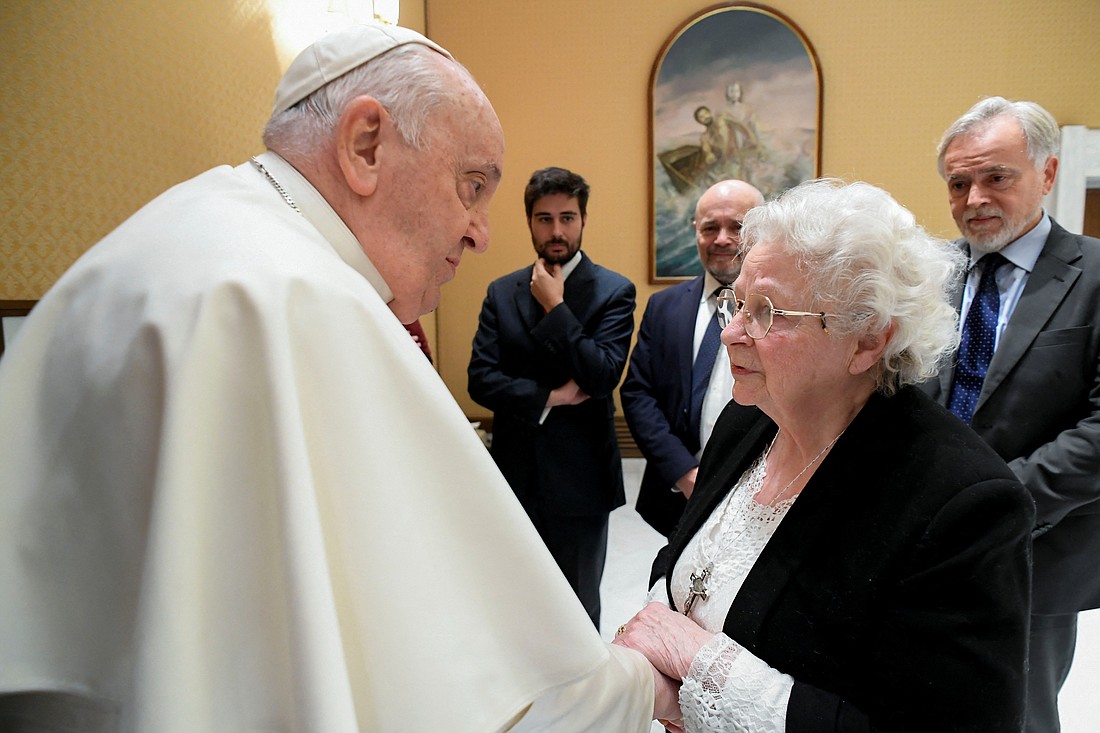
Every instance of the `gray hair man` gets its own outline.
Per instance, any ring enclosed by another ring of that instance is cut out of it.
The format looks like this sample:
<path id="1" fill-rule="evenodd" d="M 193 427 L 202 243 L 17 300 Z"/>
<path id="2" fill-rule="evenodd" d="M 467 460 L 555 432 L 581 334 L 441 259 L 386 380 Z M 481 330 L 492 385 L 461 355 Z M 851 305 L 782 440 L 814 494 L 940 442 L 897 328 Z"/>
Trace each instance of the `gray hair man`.
<path id="1" fill-rule="evenodd" d="M 1036 103 L 992 97 L 979 102 L 947 129 L 938 150 L 939 170 L 946 182 L 951 210 L 963 238 L 958 244 L 970 257 L 970 271 L 955 299 L 961 315 L 961 347 L 957 363 L 927 385 L 930 393 L 959 416 L 993 447 L 1030 491 L 1036 503 L 1026 729 L 1033 733 L 1059 731 L 1057 696 L 1073 662 L 1078 611 L 1100 606 L 1100 579 L 1094 561 L 1100 554 L 1100 347 L 1100 240 L 1067 232 L 1043 210 L 1042 199 L 1052 188 L 1058 168 L 1060 130 L 1053 116 Z"/>

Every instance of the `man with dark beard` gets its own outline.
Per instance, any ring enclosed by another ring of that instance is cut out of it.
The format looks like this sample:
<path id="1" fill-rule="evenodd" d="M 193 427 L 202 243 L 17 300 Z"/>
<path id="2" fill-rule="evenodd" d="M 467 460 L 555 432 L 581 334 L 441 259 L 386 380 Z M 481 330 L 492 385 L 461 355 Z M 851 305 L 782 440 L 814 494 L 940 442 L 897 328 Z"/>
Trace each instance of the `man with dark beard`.
<path id="1" fill-rule="evenodd" d="M 624 277 L 594 263 L 580 251 L 590 187 L 580 175 L 554 167 L 534 172 L 524 193 L 528 225 L 536 255 L 534 264 L 491 282 L 481 312 L 468 370 L 469 392 L 474 401 L 494 411 L 491 454 L 598 629 L 600 614 L 599 590 L 606 554 L 609 511 L 625 503 L 620 454 L 615 434 L 613 393 L 624 371 L 634 325 L 635 286 Z"/>

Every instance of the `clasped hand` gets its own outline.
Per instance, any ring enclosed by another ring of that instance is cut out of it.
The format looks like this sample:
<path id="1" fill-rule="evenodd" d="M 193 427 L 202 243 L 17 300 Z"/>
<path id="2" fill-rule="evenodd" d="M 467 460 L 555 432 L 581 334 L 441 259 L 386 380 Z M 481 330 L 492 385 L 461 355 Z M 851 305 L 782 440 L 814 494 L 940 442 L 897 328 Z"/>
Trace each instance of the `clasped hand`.
<path id="1" fill-rule="evenodd" d="M 565 405 L 576 405 L 588 400 L 590 396 L 581 389 L 574 379 L 570 379 L 564 384 L 552 390 L 548 396 L 546 407 L 553 407 Z"/>
<path id="2" fill-rule="evenodd" d="M 678 702 L 678 690 L 682 679 L 687 676 L 692 662 L 699 650 L 715 636 L 688 618 L 672 610 L 665 603 L 651 602 L 623 626 L 622 632 L 616 635 L 613 643 L 641 652 L 655 669 L 655 717 L 671 730 L 678 731 L 682 729 L 677 723 L 681 717 Z"/>

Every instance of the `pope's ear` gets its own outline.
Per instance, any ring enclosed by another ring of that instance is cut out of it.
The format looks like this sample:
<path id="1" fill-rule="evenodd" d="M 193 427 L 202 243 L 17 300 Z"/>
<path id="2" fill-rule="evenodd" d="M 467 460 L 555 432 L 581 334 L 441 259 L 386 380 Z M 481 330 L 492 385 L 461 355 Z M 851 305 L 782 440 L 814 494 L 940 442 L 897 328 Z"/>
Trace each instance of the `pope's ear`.
<path id="1" fill-rule="evenodd" d="M 375 98 L 368 96 L 360 96 L 350 102 L 337 123 L 336 138 L 336 153 L 341 170 L 349 188 L 359 196 L 371 196 L 377 189 L 382 152 L 382 133 L 384 125 L 389 123 L 385 110 Z"/>

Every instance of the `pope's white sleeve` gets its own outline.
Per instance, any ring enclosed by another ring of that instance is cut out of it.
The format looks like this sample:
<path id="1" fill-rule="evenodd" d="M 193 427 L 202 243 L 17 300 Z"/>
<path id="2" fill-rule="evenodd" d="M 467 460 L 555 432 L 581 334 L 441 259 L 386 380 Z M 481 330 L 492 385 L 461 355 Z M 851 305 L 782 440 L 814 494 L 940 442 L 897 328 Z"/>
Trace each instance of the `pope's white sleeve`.
<path id="1" fill-rule="evenodd" d="M 554 688 L 539 696 L 515 724 L 504 729 L 512 733 L 527 733 L 535 731 L 558 731 L 573 733 L 606 733 L 606 731 L 647 733 L 651 728 L 654 694 L 653 674 L 647 660 L 639 652 L 619 646 L 609 645 L 610 654 L 606 662 L 589 674 L 560 687 Z"/>

